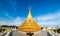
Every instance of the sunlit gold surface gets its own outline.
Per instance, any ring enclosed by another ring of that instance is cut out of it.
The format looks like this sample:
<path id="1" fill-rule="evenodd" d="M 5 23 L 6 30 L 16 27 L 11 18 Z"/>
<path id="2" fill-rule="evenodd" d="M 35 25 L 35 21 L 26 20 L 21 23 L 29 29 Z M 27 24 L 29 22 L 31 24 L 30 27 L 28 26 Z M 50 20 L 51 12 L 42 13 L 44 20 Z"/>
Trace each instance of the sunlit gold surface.
<path id="1" fill-rule="evenodd" d="M 29 9 L 28 13 L 29 11 L 28 16 L 25 22 L 23 23 L 22 24 L 22 25 L 18 27 L 19 32 L 20 31 L 27 32 L 34 32 L 42 30 L 41 29 L 40 25 L 39 27 L 38 25 L 33 19 L 31 13 L 30 9 Z"/>

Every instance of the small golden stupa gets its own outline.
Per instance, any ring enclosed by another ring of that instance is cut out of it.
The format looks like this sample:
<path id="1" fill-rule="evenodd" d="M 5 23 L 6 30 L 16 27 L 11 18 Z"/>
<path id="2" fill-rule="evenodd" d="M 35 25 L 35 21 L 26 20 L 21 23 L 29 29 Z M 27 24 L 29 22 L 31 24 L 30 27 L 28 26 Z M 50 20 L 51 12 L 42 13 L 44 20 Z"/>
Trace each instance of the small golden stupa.
<path id="1" fill-rule="evenodd" d="M 23 24 L 22 22 L 22 25 L 18 27 L 18 31 L 29 32 L 34 32 L 42 30 L 41 29 L 41 28 L 33 19 L 31 13 L 31 9 L 29 7 L 28 13 L 29 11 L 27 18 Z"/>

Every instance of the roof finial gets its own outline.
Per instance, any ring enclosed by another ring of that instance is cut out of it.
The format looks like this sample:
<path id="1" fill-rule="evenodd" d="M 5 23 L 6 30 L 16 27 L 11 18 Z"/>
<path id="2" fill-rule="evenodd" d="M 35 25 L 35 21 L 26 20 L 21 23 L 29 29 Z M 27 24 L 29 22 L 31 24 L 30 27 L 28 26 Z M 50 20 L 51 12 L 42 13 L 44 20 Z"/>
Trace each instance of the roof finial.
<path id="1" fill-rule="evenodd" d="M 28 12 L 31 13 L 31 9 L 29 5 Z"/>
<path id="2" fill-rule="evenodd" d="M 28 15 L 27 20 L 32 20 L 31 9 L 29 6 L 28 11 Z"/>

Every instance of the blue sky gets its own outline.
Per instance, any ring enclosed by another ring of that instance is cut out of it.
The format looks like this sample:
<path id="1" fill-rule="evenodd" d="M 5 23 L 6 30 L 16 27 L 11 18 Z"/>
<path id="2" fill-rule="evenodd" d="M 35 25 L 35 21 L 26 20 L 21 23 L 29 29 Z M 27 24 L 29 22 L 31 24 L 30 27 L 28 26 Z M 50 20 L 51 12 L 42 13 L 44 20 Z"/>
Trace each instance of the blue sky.
<path id="1" fill-rule="evenodd" d="M 56 27 L 59 26 L 60 22 L 60 0 L 0 0 L 0 23 L 1 25 L 5 24 L 9 25 L 13 24 L 14 25 L 20 25 L 23 21 L 24 23 L 24 21 L 26 18 L 28 14 L 28 8 L 30 5 L 31 9 L 31 12 L 34 19 L 36 21 L 37 18 L 39 25 L 52 27 L 52 26 Z"/>

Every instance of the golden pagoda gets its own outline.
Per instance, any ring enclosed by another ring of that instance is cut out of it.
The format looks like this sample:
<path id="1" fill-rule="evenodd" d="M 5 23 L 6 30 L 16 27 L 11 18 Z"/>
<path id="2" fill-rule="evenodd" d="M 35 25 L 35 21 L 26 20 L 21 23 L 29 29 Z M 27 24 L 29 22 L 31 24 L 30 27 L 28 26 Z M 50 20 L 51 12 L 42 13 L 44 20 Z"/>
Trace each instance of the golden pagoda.
<path id="1" fill-rule="evenodd" d="M 42 30 L 41 29 L 41 27 L 37 24 L 38 23 L 34 21 L 31 14 L 31 9 L 29 7 L 28 13 L 29 11 L 27 18 L 23 24 L 22 22 L 22 25 L 18 27 L 18 31 L 29 32 L 34 32 Z"/>

